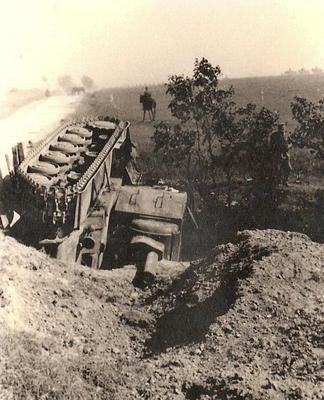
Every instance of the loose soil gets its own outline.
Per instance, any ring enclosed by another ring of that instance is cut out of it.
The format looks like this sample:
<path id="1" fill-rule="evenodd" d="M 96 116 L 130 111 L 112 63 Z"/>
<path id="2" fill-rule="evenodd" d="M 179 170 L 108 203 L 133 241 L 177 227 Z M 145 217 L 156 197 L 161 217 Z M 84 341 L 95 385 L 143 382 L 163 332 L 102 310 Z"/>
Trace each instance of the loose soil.
<path id="1" fill-rule="evenodd" d="M 92 270 L 85 267 L 62 263 L 1 234 L 0 241 L 0 399 L 181 399 L 196 400 L 219 399 L 223 400 L 322 399 L 324 395 L 324 375 L 321 363 L 324 353 L 323 305 L 324 299 L 323 275 L 324 245 L 313 242 L 303 234 L 268 230 L 239 232 L 236 242 L 216 247 L 203 259 L 190 263 L 161 262 L 156 284 L 143 291 L 131 285 L 135 270 L 132 266 L 114 270 Z"/>

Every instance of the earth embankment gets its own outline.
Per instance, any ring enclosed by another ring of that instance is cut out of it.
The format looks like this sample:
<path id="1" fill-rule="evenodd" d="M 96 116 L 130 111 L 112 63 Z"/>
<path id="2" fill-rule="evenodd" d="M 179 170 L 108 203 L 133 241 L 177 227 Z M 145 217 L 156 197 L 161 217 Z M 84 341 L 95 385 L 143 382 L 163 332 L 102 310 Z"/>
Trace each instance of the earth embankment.
<path id="1" fill-rule="evenodd" d="M 322 399 L 324 378 L 321 362 L 324 353 L 323 342 L 323 275 L 324 245 L 312 242 L 306 235 L 270 230 L 240 232 L 236 242 L 216 247 L 204 259 L 188 264 L 162 262 L 156 285 L 144 291 L 134 288 L 131 283 L 135 270 L 132 266 L 110 271 L 97 271 L 56 261 L 1 234 L 0 247 L 1 266 L 0 279 L 0 395 L 6 399 L 165 399 L 252 399 Z"/>

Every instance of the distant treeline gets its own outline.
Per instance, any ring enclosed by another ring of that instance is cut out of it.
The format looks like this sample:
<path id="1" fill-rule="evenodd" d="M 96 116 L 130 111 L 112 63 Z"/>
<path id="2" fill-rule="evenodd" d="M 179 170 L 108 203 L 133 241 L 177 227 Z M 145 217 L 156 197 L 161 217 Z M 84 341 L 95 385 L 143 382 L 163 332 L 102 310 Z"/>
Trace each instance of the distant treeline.
<path id="1" fill-rule="evenodd" d="M 298 75 L 311 75 L 309 74 L 316 75 L 323 75 L 324 73 L 324 71 L 320 68 L 316 67 L 309 70 L 302 68 L 296 71 L 291 69 L 287 70 L 282 74 L 287 76 L 291 75 L 295 76 Z"/>

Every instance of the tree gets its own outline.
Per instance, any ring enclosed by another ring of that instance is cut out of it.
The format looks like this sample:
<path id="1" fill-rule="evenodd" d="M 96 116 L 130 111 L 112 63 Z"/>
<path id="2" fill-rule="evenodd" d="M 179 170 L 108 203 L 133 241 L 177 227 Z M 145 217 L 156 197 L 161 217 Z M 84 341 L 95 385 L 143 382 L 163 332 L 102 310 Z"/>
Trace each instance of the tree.
<path id="1" fill-rule="evenodd" d="M 93 79 L 86 75 L 84 75 L 83 77 L 82 75 L 81 82 L 82 84 L 86 90 L 91 90 L 93 88 L 94 84 L 94 83 Z"/>
<path id="2" fill-rule="evenodd" d="M 269 139 L 271 133 L 276 127 L 279 118 L 278 114 L 264 108 L 257 110 L 255 105 L 250 104 L 243 108 L 239 108 L 233 100 L 234 88 L 230 87 L 226 89 L 219 87 L 219 78 L 221 71 L 219 66 L 214 67 L 205 59 L 195 61 L 192 78 L 176 75 L 170 77 L 167 86 L 167 93 L 172 97 L 169 106 L 172 115 L 178 119 L 179 123 L 172 127 L 164 122 L 157 125 L 153 137 L 156 151 L 162 154 L 163 162 L 178 167 L 185 165 L 186 176 L 189 188 L 189 196 L 193 198 L 193 192 L 195 188 L 194 182 L 198 180 L 200 187 L 206 187 L 212 183 L 216 186 L 219 171 L 223 171 L 222 180 L 225 175 L 227 190 L 227 203 L 229 207 L 232 202 L 233 179 L 236 172 L 240 173 L 244 170 L 252 176 L 255 188 L 254 195 L 260 200 L 274 197 L 268 196 L 278 184 L 279 179 L 273 179 L 275 169 L 271 162 Z M 199 190 L 200 194 L 207 197 L 208 193 Z"/>
<path id="3" fill-rule="evenodd" d="M 71 88 L 74 86 L 73 81 L 70 75 L 63 75 L 58 78 L 58 83 L 61 88 L 68 94 L 72 93 L 71 92 Z"/>
<path id="4" fill-rule="evenodd" d="M 292 76 L 297 75 L 297 72 L 293 70 L 292 70 L 290 67 L 288 71 L 287 69 L 284 73 L 284 75 L 288 76 Z"/>
<path id="5" fill-rule="evenodd" d="M 185 77 L 181 75 L 174 75 L 169 78 L 166 93 L 172 97 L 169 106 L 172 115 L 178 119 L 180 123 L 173 128 L 165 123 L 157 126 L 153 136 L 156 150 L 163 154 L 167 162 L 174 165 L 180 161 L 186 164 L 186 173 L 189 186 L 192 188 L 194 178 L 204 181 L 214 177 L 212 173 L 220 151 L 220 144 L 219 137 L 226 137 L 225 130 L 230 135 L 230 125 L 233 120 L 234 103 L 232 102 L 233 88 L 225 89 L 218 88 L 221 71 L 219 66 L 214 67 L 203 57 L 200 61 L 196 58 L 192 77 Z M 194 168 L 195 173 L 191 174 Z"/>
<path id="6" fill-rule="evenodd" d="M 320 158 L 324 157 L 324 99 L 320 100 L 316 103 L 314 103 L 302 97 L 296 96 L 291 104 L 291 108 L 293 119 L 297 121 L 298 124 L 293 133 L 292 138 L 295 145 L 302 148 L 307 148 L 311 150 L 315 157 Z"/>
<path id="7" fill-rule="evenodd" d="M 278 164 L 278 155 L 273 153 L 270 141 L 271 134 L 278 129 L 279 118 L 279 114 L 264 107 L 258 109 L 254 104 L 249 104 L 239 112 L 242 116 L 241 129 L 244 129 L 244 155 L 246 163 L 245 166 L 247 172 L 252 179 L 252 184 L 249 191 L 249 205 L 253 207 L 275 207 L 278 203 L 279 199 L 278 194 L 278 188 L 283 176 L 283 171 Z"/>
<path id="8" fill-rule="evenodd" d="M 324 72 L 323 71 L 321 68 L 315 67 L 316 68 L 312 68 L 312 74 L 315 75 L 323 75 Z"/>
<path id="9" fill-rule="evenodd" d="M 301 75 L 309 75 L 310 73 L 311 72 L 307 70 L 304 68 L 300 68 L 302 69 L 298 70 L 298 73 Z"/>
<path id="10" fill-rule="evenodd" d="M 187 182 L 189 185 L 189 191 L 192 196 L 192 180 L 190 166 L 191 168 L 192 156 L 192 151 L 195 141 L 195 131 L 190 129 L 183 128 L 179 124 L 172 126 L 164 122 L 161 122 L 156 125 L 153 138 L 155 145 L 155 152 L 159 152 L 162 158 L 162 162 L 166 165 L 174 166 L 180 170 L 185 169 L 185 174 L 187 178 Z"/>

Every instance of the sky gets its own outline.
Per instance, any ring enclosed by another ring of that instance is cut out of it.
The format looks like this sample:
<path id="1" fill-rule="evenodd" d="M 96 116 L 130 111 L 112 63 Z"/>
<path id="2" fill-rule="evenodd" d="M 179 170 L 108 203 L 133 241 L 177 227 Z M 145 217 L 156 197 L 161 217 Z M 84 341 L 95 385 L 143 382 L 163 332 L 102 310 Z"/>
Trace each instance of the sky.
<path id="1" fill-rule="evenodd" d="M 310 69 L 317 66 L 324 69 L 324 0 L 29 0 L 2 0 L 0 7 L 0 58 L 0 91 L 12 88 L 44 87 L 55 88 L 58 76 L 66 74 L 71 75 L 76 84 L 80 84 L 80 79 L 84 74 L 92 77 L 98 87 L 131 86 L 166 82 L 171 74 L 191 74 L 195 58 L 205 57 L 214 65 L 219 64 L 225 77 L 234 77 L 278 75 L 290 68 L 296 70 L 303 68 Z"/>

